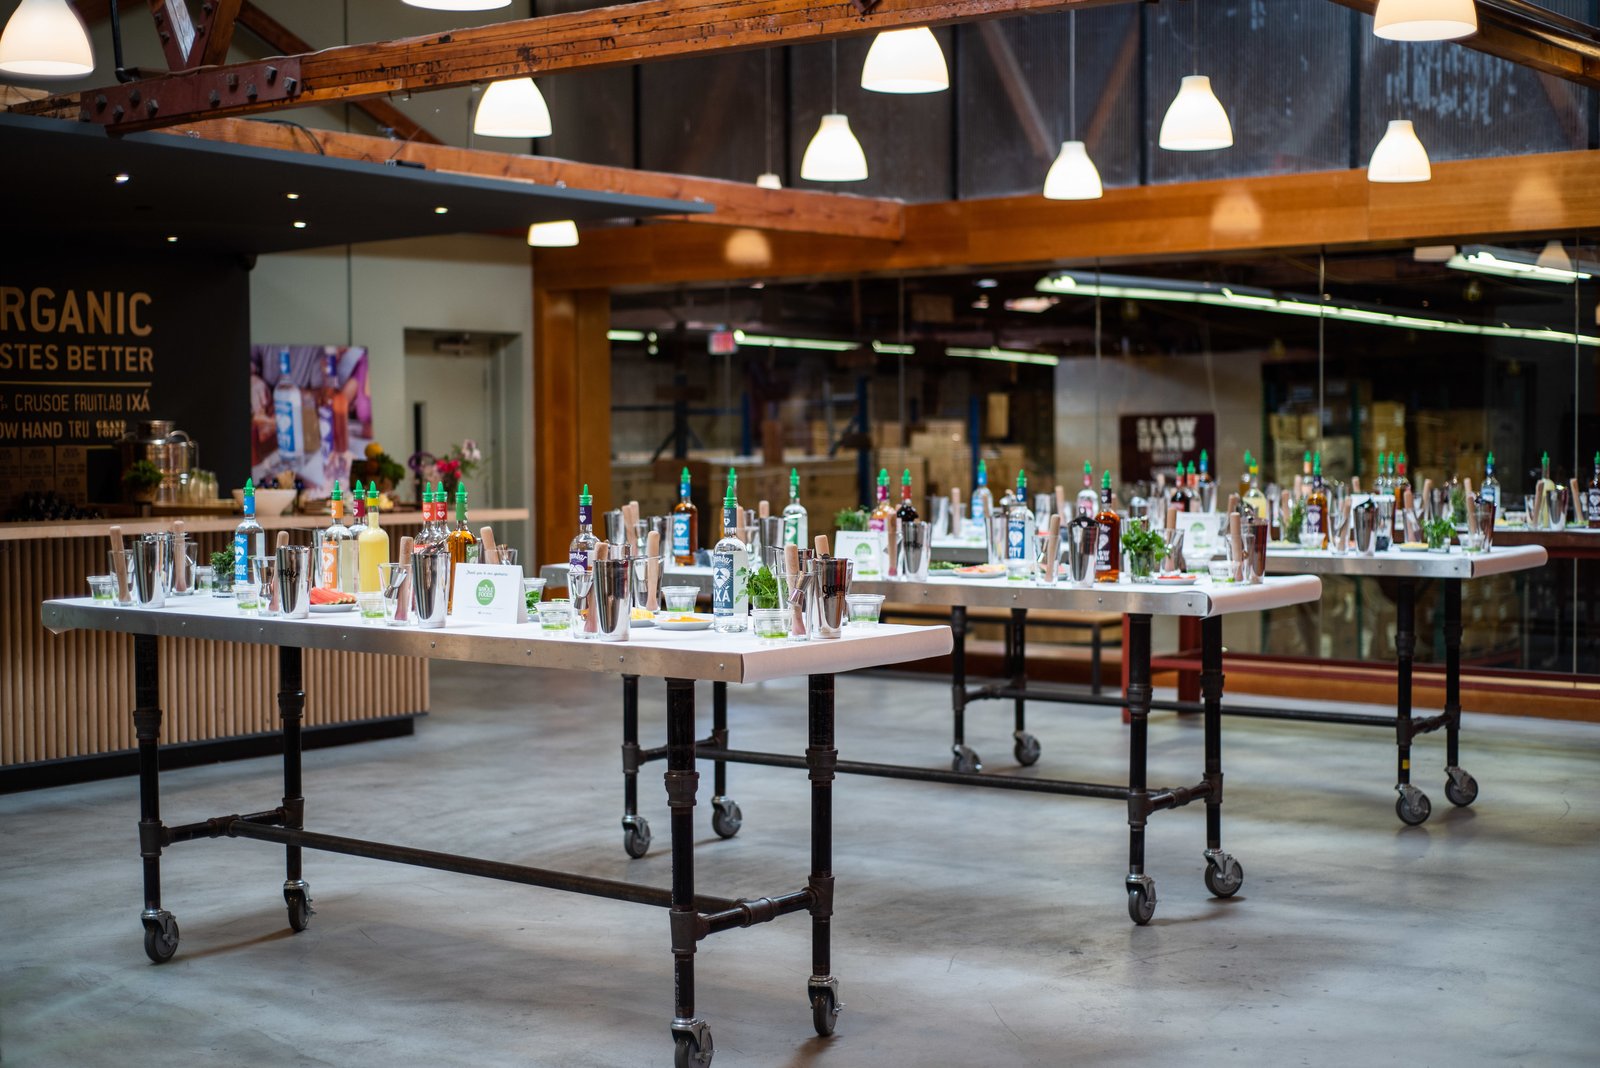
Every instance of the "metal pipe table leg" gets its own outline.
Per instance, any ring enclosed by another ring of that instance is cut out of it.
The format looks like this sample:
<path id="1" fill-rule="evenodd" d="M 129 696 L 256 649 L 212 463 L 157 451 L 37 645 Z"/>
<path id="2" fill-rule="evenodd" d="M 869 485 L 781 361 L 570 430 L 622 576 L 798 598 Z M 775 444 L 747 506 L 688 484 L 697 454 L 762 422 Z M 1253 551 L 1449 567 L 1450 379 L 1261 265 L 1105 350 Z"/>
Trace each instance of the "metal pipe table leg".
<path id="1" fill-rule="evenodd" d="M 1202 665 L 1198 680 L 1204 707 L 1204 781 L 1210 787 L 1206 797 L 1206 816 L 1205 885 L 1215 896 L 1232 897 L 1242 885 L 1243 876 L 1242 867 L 1233 856 L 1221 848 L 1221 805 L 1223 793 L 1223 776 L 1221 754 L 1221 707 L 1224 685 L 1222 637 L 1222 620 L 1219 615 L 1201 620 Z"/>
<path id="2" fill-rule="evenodd" d="M 1014 757 L 1019 764 L 1026 766 L 1034 765 L 1039 759 L 1041 748 L 1037 738 L 1026 731 L 1026 699 L 1023 695 L 1026 689 L 1026 631 L 1027 609 L 1013 608 L 1010 613 L 1008 649 L 1011 659 L 1007 667 L 1011 686 L 1019 692 L 1014 699 Z"/>
<path id="3" fill-rule="evenodd" d="M 967 687 L 965 656 L 967 609 L 958 605 L 951 608 L 952 650 L 952 708 L 953 712 L 952 771 L 974 774 L 983 768 L 975 751 L 967 746 L 964 739 L 965 711 L 969 698 Z"/>
<path id="4" fill-rule="evenodd" d="M 693 680 L 671 678 L 667 679 L 667 767 L 664 778 L 670 814 L 671 853 L 672 869 L 669 921 L 674 962 L 674 1010 L 670 1028 L 676 1047 L 677 1065 L 709 1066 L 713 1052 L 710 1031 L 705 1021 L 695 1017 L 694 962 L 700 918 L 694 903 L 694 814 L 699 777 L 695 764 L 695 697 Z"/>
<path id="5" fill-rule="evenodd" d="M 1428 796 L 1410 782 L 1410 751 L 1415 732 L 1411 714 L 1413 665 L 1416 640 L 1415 629 L 1415 581 L 1407 578 L 1398 579 L 1396 606 L 1397 617 L 1395 639 L 1397 659 L 1397 789 L 1396 814 L 1407 825 L 1418 825 L 1426 821 L 1432 810 Z"/>
<path id="6" fill-rule="evenodd" d="M 297 647 L 284 646 L 279 649 L 279 685 L 278 702 L 284 742 L 283 763 L 284 794 L 282 803 L 283 827 L 300 831 L 304 826 L 304 802 L 302 780 L 302 743 L 301 732 L 305 699 L 303 687 L 303 651 Z M 290 927 L 297 932 L 305 930 L 313 913 L 308 883 L 302 877 L 302 851 L 300 845 L 285 845 L 286 873 L 283 891 Z"/>
<path id="7" fill-rule="evenodd" d="M 812 917 L 813 950 L 812 971 L 807 987 L 816 1032 L 824 1037 L 833 1033 L 840 1009 L 838 979 L 831 974 L 831 920 L 834 885 L 832 869 L 832 787 L 838 758 L 834 742 L 835 718 L 835 680 L 832 674 L 809 676 L 807 769 L 811 785 L 811 871 L 807 881 L 812 898 L 809 911 Z"/>
<path id="8" fill-rule="evenodd" d="M 737 803 L 727 796 L 727 763 L 718 758 L 714 763 L 714 777 L 712 802 L 712 827 L 716 834 L 723 838 L 730 838 L 737 834 L 742 824 L 742 812 Z M 727 718 L 727 682 L 713 681 L 713 724 L 710 739 L 717 750 L 725 750 L 730 747 Z"/>
<path id="9" fill-rule="evenodd" d="M 1130 724 L 1128 793 L 1129 849 L 1129 870 L 1125 881 L 1130 918 L 1138 925 L 1147 924 L 1153 915 L 1156 903 L 1155 883 L 1144 871 L 1145 826 L 1153 808 L 1147 786 L 1147 754 L 1148 720 L 1152 695 L 1150 668 L 1151 642 L 1151 619 L 1148 614 L 1125 616 L 1126 639 L 1124 651 L 1127 679 L 1125 693 Z"/>
<path id="10" fill-rule="evenodd" d="M 639 768 L 643 762 L 639 742 L 638 719 L 638 675 L 623 675 L 623 740 L 621 749 L 624 783 L 624 814 L 621 821 L 624 834 L 624 848 L 628 856 L 636 859 L 644 857 L 650 848 L 652 837 L 648 821 L 638 814 L 637 791 Z"/>
<path id="11" fill-rule="evenodd" d="M 1443 582 L 1446 685 L 1443 713 L 1445 722 L 1447 751 L 1445 795 L 1452 804 L 1463 807 L 1472 804 L 1478 794 L 1478 785 L 1474 777 L 1459 766 L 1460 700 L 1460 652 L 1462 628 L 1461 613 L 1461 579 L 1448 579 Z"/>
<path id="12" fill-rule="evenodd" d="M 176 950 L 180 935 L 174 916 L 162 907 L 160 862 L 164 829 L 161 821 L 159 802 L 159 738 L 161 718 L 158 638 L 150 635 L 134 635 L 134 657 L 135 706 L 133 716 L 138 749 L 140 814 L 138 829 L 143 878 L 144 904 L 141 920 L 145 933 L 145 951 L 152 962 L 159 964 L 171 959 Z"/>

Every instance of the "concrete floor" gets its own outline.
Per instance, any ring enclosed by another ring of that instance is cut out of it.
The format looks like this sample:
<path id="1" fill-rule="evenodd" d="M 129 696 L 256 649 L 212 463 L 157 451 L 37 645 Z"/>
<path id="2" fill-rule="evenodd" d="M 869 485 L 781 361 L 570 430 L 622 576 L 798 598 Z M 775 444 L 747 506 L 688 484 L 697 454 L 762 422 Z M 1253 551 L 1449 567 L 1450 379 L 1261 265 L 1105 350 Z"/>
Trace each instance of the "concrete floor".
<path id="1" fill-rule="evenodd" d="M 1475 808 L 1456 811 L 1442 798 L 1442 738 L 1423 739 L 1416 760 L 1435 815 L 1423 828 L 1402 828 L 1393 813 L 1391 736 L 1373 729 L 1228 720 L 1225 842 L 1247 869 L 1243 892 L 1228 903 L 1209 898 L 1201 883 L 1202 807 L 1155 816 L 1148 851 L 1161 902 L 1150 927 L 1129 924 L 1122 887 L 1127 833 L 1120 803 L 849 777 L 837 786 L 835 966 L 847 1006 L 834 1039 L 814 1037 L 805 998 L 810 926 L 802 915 L 711 937 L 699 954 L 698 994 L 723 1066 L 1288 1064 L 1595 1064 L 1600 1031 L 1600 727 L 1468 716 L 1464 762 L 1483 786 Z M 229 840 L 179 845 L 167 853 L 165 901 L 183 928 L 177 958 L 157 968 L 142 955 L 135 782 L 123 779 L 0 798 L 0 910 L 9 932 L 0 951 L 0 1053 L 6 1065 L 669 1065 L 670 963 L 663 911 L 326 854 L 306 854 L 318 916 L 303 935 L 286 931 L 279 849 Z M 617 686 L 578 676 L 438 664 L 434 711 L 415 736 L 307 755 L 308 823 L 315 829 L 667 885 L 667 818 L 656 764 L 640 789 L 657 841 L 648 858 L 630 862 L 620 849 Z M 706 892 L 756 896 L 803 885 L 809 787 L 802 772 L 735 766 L 730 792 L 744 808 L 745 830 L 726 843 L 709 831 L 709 765 L 703 765 L 699 874 Z M 943 764 L 948 687 L 933 681 L 857 675 L 839 683 L 840 747 L 844 757 Z M 1038 773 L 1116 782 L 1125 776 L 1125 732 L 1114 711 L 1038 705 L 1033 724 L 1045 747 Z M 275 805 L 277 765 L 266 759 L 173 772 L 164 778 L 163 812 L 171 823 Z M 803 683 L 734 690 L 734 744 L 797 751 L 804 745 Z M 1158 714 L 1152 728 L 1152 783 L 1188 783 L 1199 778 L 1200 725 Z M 969 714 L 970 740 L 995 770 L 1010 770 L 1009 707 L 990 703 Z M 662 686 L 644 685 L 644 738 L 662 739 Z"/>

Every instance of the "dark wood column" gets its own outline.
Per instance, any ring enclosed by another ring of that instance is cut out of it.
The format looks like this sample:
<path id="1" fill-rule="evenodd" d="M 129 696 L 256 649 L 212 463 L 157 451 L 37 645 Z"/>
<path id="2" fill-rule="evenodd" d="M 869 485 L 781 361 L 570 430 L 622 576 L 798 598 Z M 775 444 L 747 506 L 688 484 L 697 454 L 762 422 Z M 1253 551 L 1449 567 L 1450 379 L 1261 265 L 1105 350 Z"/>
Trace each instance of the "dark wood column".
<path id="1" fill-rule="evenodd" d="M 577 499 L 583 483 L 590 485 L 597 514 L 611 507 L 611 360 L 608 336 L 610 291 L 603 289 L 557 289 L 540 286 L 536 270 L 533 294 L 534 318 L 534 427 L 535 473 L 534 520 L 535 566 L 565 559 L 567 547 L 576 530 Z"/>

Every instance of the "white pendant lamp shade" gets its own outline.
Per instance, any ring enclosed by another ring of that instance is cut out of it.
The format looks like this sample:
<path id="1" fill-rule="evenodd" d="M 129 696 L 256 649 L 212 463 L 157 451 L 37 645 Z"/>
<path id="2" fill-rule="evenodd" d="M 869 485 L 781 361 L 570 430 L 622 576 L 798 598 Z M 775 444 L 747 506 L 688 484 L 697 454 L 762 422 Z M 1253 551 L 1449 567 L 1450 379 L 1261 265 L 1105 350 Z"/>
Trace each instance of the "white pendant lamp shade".
<path id="1" fill-rule="evenodd" d="M 1231 124 L 1223 106 L 1214 93 L 1208 75 L 1191 75 L 1183 77 L 1179 91 L 1166 112 L 1159 133 L 1159 146 L 1164 149 L 1178 151 L 1199 151 L 1226 148 L 1234 144 Z"/>
<path id="2" fill-rule="evenodd" d="M 404 0 L 405 5 L 427 9 L 449 11 L 472 11 L 493 10 L 509 6 L 512 0 Z"/>
<path id="3" fill-rule="evenodd" d="M 759 188 L 779 190 L 783 188 L 782 180 L 779 175 L 770 171 L 763 173 L 756 178 L 755 183 Z"/>
<path id="4" fill-rule="evenodd" d="M 868 176 L 868 166 L 861 146 L 850 129 L 847 116 L 837 113 L 823 114 L 818 130 L 807 147 L 802 160 L 801 178 L 810 181 L 841 182 L 865 180 Z"/>
<path id="5" fill-rule="evenodd" d="M 1368 180 L 1375 183 L 1411 183 L 1428 181 L 1431 177 L 1431 167 L 1425 148 L 1417 137 L 1410 120 L 1390 120 L 1385 134 L 1374 149 L 1368 168 Z"/>
<path id="6" fill-rule="evenodd" d="M 1087 153 L 1083 141 L 1063 141 L 1058 155 L 1047 174 L 1043 190 L 1043 197 L 1053 200 L 1091 200 L 1103 197 L 1102 183 L 1097 169 Z"/>
<path id="7" fill-rule="evenodd" d="M 948 69 L 940 46 L 928 27 L 906 29 L 880 32 L 872 43 L 863 66 L 860 85 L 864 89 L 881 93 L 913 94 L 938 92 L 949 89 Z"/>
<path id="8" fill-rule="evenodd" d="M 531 78 L 519 78 L 494 82 L 485 91 L 475 114 L 473 133 L 482 136 L 536 138 L 550 135 L 552 131 L 551 118 L 544 98 Z"/>
<path id="9" fill-rule="evenodd" d="M 1550 271 L 1571 272 L 1575 269 L 1572 259 L 1559 240 L 1552 240 L 1548 241 L 1536 259 L 1536 266 Z"/>
<path id="10" fill-rule="evenodd" d="M 0 73 L 26 77 L 70 77 L 86 75 L 93 71 L 94 63 L 90 41 L 82 20 L 66 0 L 22 0 L 0 34 Z"/>
<path id="11" fill-rule="evenodd" d="M 1477 32 L 1478 26 L 1474 0 L 1379 0 L 1374 16 L 1374 34 L 1381 38 L 1400 41 L 1428 41 L 1457 39 Z"/>
<path id="12" fill-rule="evenodd" d="M 558 221 L 532 224 L 529 228 L 527 236 L 527 244 L 536 247 L 572 247 L 579 244 L 579 237 L 574 220 Z"/>

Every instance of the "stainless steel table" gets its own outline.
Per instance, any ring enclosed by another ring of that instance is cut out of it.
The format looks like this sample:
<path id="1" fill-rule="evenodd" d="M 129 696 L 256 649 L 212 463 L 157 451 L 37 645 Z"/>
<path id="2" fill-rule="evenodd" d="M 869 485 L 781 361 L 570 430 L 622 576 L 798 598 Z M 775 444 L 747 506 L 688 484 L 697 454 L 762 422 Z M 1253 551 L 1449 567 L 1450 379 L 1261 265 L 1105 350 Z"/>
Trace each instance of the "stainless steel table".
<path id="1" fill-rule="evenodd" d="M 291 928 L 304 931 L 313 913 L 309 886 L 302 876 L 302 849 L 316 849 L 668 908 L 675 991 L 671 1028 L 677 1065 L 709 1066 L 714 1051 L 710 1028 L 695 1006 L 694 962 L 697 943 L 712 933 L 749 926 L 802 910 L 811 914 L 813 957 L 807 988 L 815 1029 L 825 1036 L 833 1031 L 839 1007 L 837 979 L 831 973 L 830 926 L 833 911 L 832 786 L 838 756 L 834 745 L 834 674 L 940 655 L 952 647 L 947 627 L 886 627 L 833 641 L 767 647 L 748 637 L 642 629 L 620 644 L 547 637 L 538 626 L 453 626 L 439 631 L 360 625 L 352 615 L 320 615 L 297 621 L 239 615 L 231 601 L 183 598 L 162 609 L 114 608 L 83 599 L 45 601 L 41 621 L 52 632 L 87 629 L 134 634 L 135 722 L 140 772 L 140 853 L 143 861 L 145 950 L 156 964 L 171 959 L 180 940 L 176 919 L 162 904 L 160 857 L 166 846 L 220 836 L 282 843 L 286 853 L 285 899 Z M 672 883 L 667 889 L 304 830 L 300 727 L 304 703 L 302 653 L 304 648 L 333 649 L 665 679 L 667 684 L 666 791 L 671 815 Z M 811 779 L 811 863 L 803 888 L 736 900 L 695 894 L 692 829 L 698 788 L 694 715 L 694 681 L 746 683 L 808 675 L 808 742 L 802 762 Z M 279 647 L 279 706 L 284 736 L 284 796 L 276 808 L 176 825 L 162 822 L 159 805 L 160 678 L 157 637 L 201 638 Z"/>
<path id="2" fill-rule="evenodd" d="M 1396 815 L 1407 825 L 1418 825 L 1429 819 L 1432 804 L 1426 794 L 1411 783 L 1411 746 L 1417 735 L 1446 730 L 1445 796 L 1454 806 L 1470 806 L 1480 793 L 1476 779 L 1459 765 L 1460 710 L 1461 582 L 1540 567 L 1548 561 L 1545 548 L 1528 544 L 1468 554 L 1453 546 L 1448 553 L 1389 550 L 1368 555 L 1296 550 L 1268 550 L 1268 571 L 1279 574 L 1361 576 L 1396 580 L 1396 715 L 1386 716 L 1289 708 L 1268 709 L 1228 708 L 1227 714 L 1291 720 L 1322 721 L 1394 728 L 1397 748 Z M 1412 716 L 1416 586 L 1425 579 L 1443 582 L 1445 669 L 1445 701 L 1440 714 L 1419 719 Z"/>

